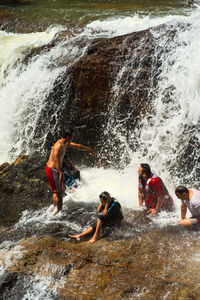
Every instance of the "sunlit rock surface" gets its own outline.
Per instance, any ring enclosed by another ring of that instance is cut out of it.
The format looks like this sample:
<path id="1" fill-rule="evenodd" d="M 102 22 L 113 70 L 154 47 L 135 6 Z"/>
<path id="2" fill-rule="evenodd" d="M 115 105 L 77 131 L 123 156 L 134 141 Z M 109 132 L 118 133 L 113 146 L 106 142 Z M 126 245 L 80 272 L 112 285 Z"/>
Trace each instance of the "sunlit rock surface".
<path id="1" fill-rule="evenodd" d="M 54 290 L 51 299 L 169 299 L 199 299 L 200 294 L 199 279 L 200 281 L 199 268 L 200 264 L 199 259 L 199 238 L 195 239 L 195 233 L 192 238 L 184 232 L 176 230 L 172 232 L 165 230 L 156 230 L 153 232 L 142 234 L 139 237 L 123 239 L 112 241 L 102 239 L 91 245 L 86 242 L 76 243 L 66 241 L 50 236 L 46 236 L 39 239 L 34 237 L 21 241 L 18 246 L 21 250 L 22 256 L 15 260 L 13 255 L 13 261 L 7 269 L 6 274 L 1 280 L 0 285 L 1 293 L 11 299 L 15 293 L 18 300 L 26 291 L 25 286 L 29 286 L 35 280 L 45 281 L 47 290 Z M 12 249 L 0 255 L 4 258 L 7 256 L 11 257 Z M 19 290 L 19 280 L 24 281 L 24 286 Z"/>

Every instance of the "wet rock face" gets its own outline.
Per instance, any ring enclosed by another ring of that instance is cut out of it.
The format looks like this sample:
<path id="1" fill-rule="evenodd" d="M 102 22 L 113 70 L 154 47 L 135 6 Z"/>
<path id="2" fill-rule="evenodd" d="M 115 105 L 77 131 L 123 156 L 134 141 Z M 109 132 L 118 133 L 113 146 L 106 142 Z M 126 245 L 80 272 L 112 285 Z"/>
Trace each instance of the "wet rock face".
<path id="1" fill-rule="evenodd" d="M 192 237 L 182 232 L 172 232 L 164 230 L 157 230 L 136 238 L 132 238 L 113 241 L 108 241 L 101 239 L 92 245 L 84 242 L 80 243 L 71 243 L 47 236 L 40 239 L 32 238 L 25 240 L 20 243 L 23 255 L 20 259 L 13 263 L 7 270 L 8 274 L 3 277 L 0 287 L 2 291 L 2 295 L 7 295 L 9 286 L 14 287 L 19 284 L 20 279 L 24 278 L 24 285 L 29 286 L 35 279 L 35 274 L 37 274 L 37 281 L 45 278 L 49 278 L 46 288 L 49 292 L 57 286 L 56 295 L 52 293 L 52 299 L 91 299 L 138 299 L 166 299 L 170 300 L 177 299 L 199 299 L 200 292 L 199 285 L 199 262 L 195 257 L 199 252 L 199 247 L 194 235 Z M 25 294 L 26 290 L 22 285 L 19 291 L 15 290 L 17 294 L 23 289 Z M 3 255 L 9 255 L 9 251 Z M 184 245 L 184 249 L 179 245 Z M 28 277 L 28 283 L 25 281 Z"/>
<path id="2" fill-rule="evenodd" d="M 65 55 L 60 57 L 56 62 L 52 62 L 52 73 L 56 66 L 63 66 L 65 69 L 55 82 L 45 101 L 45 106 L 41 109 L 32 141 L 30 146 L 45 152 L 48 147 L 50 142 L 56 140 L 62 136 L 65 128 L 73 126 L 76 130 L 75 141 L 89 146 L 95 149 L 99 154 L 99 160 L 104 155 L 106 164 L 110 161 L 117 166 L 120 160 L 121 152 L 123 152 L 123 156 L 129 158 L 125 148 L 119 151 L 120 141 L 116 138 L 116 134 L 112 129 L 121 122 L 124 125 L 119 127 L 133 152 L 138 146 L 135 139 L 130 140 L 131 134 L 139 124 L 144 115 L 152 110 L 151 103 L 154 96 L 152 90 L 156 91 L 159 73 L 162 62 L 155 55 L 155 48 L 154 39 L 150 29 L 141 31 L 118 37 L 89 41 L 83 38 L 79 40 L 77 45 L 72 44 L 73 47 L 84 49 L 87 45 L 87 49 L 81 59 L 68 63 L 72 58 Z M 62 42 L 62 46 L 67 48 L 71 33 L 64 31 L 57 35 L 54 41 L 45 46 L 28 51 L 23 64 L 28 64 L 33 57 L 43 52 L 47 52 Z M 75 150 L 72 154 L 72 159 L 75 158 L 78 163 L 92 164 L 87 155 L 79 156 Z M 175 31 L 169 32 L 163 25 L 162 28 L 166 34 L 173 35 Z M 107 130 L 107 124 L 111 129 Z"/>
<path id="3" fill-rule="evenodd" d="M 0 213 L 0 225 L 10 225 L 18 221 L 21 216 L 22 211 L 28 209 L 32 209 L 34 210 L 39 209 L 50 203 L 51 196 L 45 174 L 46 159 L 41 157 L 37 154 L 28 157 L 24 156 L 20 157 L 12 164 L 5 164 L 1 165 L 0 178 L 0 183 L 1 187 L 0 192 L 0 204 L 1 208 Z"/>
<path id="4" fill-rule="evenodd" d="M 119 162 L 121 158 L 120 141 L 116 139 L 116 132 L 112 131 L 121 121 L 123 125 L 118 128 L 119 132 L 126 132 L 125 137 L 130 144 L 129 138 L 131 134 L 140 121 L 141 117 L 147 113 L 150 107 L 151 99 L 149 92 L 152 86 L 152 77 L 157 78 L 159 64 L 153 61 L 154 47 L 153 39 L 149 30 L 139 32 L 106 40 L 98 40 L 91 45 L 86 56 L 74 66 L 73 74 L 74 98 L 74 111 L 77 112 L 72 118 L 73 122 L 79 129 L 80 141 L 84 141 L 86 133 L 90 142 L 97 151 L 106 155 L 105 163 L 109 159 L 113 165 L 119 166 Z M 156 78 L 153 82 L 156 89 Z M 125 157 L 125 149 L 122 149 L 123 154 Z M 132 150 L 136 147 L 132 143 Z M 154 74 L 154 67 L 157 71 Z M 111 129 L 107 128 L 108 123 Z M 124 71 L 121 70 L 123 65 Z M 83 118 L 79 118 L 80 114 Z"/>
<path id="5" fill-rule="evenodd" d="M 43 146 L 38 144 L 38 137 L 45 136 L 45 131 L 47 127 L 47 119 L 49 128 L 54 129 L 49 131 L 44 144 L 44 148 L 48 146 L 49 141 L 56 139 L 62 135 L 65 128 L 71 126 L 76 127 L 76 132 L 75 141 L 89 145 L 94 148 L 98 152 L 104 151 L 108 144 L 114 151 L 118 147 L 119 141 L 115 140 L 111 129 L 107 136 L 104 131 L 108 123 L 114 126 L 118 122 L 124 120 L 122 130 L 126 132 L 126 137 L 128 142 L 130 134 L 139 123 L 141 118 L 150 110 L 153 96 L 149 91 L 152 87 L 156 88 L 159 71 L 160 61 L 154 59 L 154 42 L 150 30 L 143 31 L 109 39 L 97 39 L 91 42 L 86 53 L 80 60 L 76 62 L 62 74 L 55 83 L 53 88 L 46 99 L 46 105 L 42 110 L 39 117 L 35 134 L 37 138 L 33 141 L 35 149 Z M 60 39 L 60 35 L 58 35 L 54 42 L 47 46 L 30 52 L 25 60 L 28 62 L 30 58 L 40 51 L 49 51 L 50 48 L 56 46 Z M 67 62 L 70 58 L 63 57 L 59 64 L 67 67 Z M 74 156 L 81 162 L 87 162 L 87 158 L 78 156 L 74 152 Z M 62 32 L 62 42 L 68 39 L 68 32 Z M 52 116 L 57 106 L 59 108 L 56 117 L 56 121 Z M 120 158 L 115 151 L 116 161 Z M 113 88 L 116 84 L 118 92 Z M 124 71 L 120 73 L 123 65 Z M 56 131 L 55 130 L 55 122 L 57 122 Z M 80 41 L 84 46 L 85 41 Z M 135 145 L 131 144 L 134 150 Z M 106 143 L 107 139 L 110 143 Z"/>

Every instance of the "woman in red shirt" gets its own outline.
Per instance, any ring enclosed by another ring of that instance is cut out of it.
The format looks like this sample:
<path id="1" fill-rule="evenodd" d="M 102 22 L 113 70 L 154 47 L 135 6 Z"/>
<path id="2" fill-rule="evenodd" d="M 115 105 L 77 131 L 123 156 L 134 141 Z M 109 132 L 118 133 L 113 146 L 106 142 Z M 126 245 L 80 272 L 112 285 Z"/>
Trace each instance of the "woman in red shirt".
<path id="1" fill-rule="evenodd" d="M 147 164 L 141 164 L 138 171 L 139 175 L 139 188 L 138 192 L 139 200 L 139 206 L 142 206 L 143 201 L 145 201 L 145 205 L 151 215 L 156 214 L 158 211 L 163 210 L 172 211 L 173 209 L 173 200 L 168 191 L 161 178 L 151 172 L 150 166 Z"/>

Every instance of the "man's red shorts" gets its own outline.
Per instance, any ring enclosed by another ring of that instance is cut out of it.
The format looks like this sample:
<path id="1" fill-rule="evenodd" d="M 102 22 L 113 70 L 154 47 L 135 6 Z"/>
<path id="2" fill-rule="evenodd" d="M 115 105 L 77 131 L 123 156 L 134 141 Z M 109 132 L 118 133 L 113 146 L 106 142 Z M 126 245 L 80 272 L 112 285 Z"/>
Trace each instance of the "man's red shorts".
<path id="1" fill-rule="evenodd" d="M 47 165 L 46 168 L 46 175 L 52 191 L 55 193 L 61 193 L 63 190 L 63 185 L 60 184 L 59 179 L 59 173 L 56 168 L 49 168 Z"/>

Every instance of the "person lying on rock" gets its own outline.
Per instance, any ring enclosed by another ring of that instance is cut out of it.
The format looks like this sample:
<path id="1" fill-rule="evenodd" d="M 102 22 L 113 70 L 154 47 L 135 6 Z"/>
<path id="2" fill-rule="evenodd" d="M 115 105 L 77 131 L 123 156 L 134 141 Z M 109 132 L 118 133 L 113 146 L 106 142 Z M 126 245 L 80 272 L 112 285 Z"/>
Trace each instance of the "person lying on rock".
<path id="1" fill-rule="evenodd" d="M 54 207 L 57 207 L 57 213 L 62 209 L 63 199 L 63 172 L 62 168 L 63 160 L 66 150 L 69 147 L 76 149 L 85 151 L 89 151 L 90 154 L 95 154 L 94 150 L 88 147 L 78 144 L 72 142 L 74 135 L 74 131 L 75 130 L 71 129 L 66 131 L 64 135 L 64 136 L 55 143 L 52 148 L 47 162 L 46 169 L 46 175 L 52 191 L 53 191 L 53 203 Z"/>
<path id="2" fill-rule="evenodd" d="M 181 200 L 181 220 L 179 220 L 179 222 L 182 226 L 186 227 L 190 227 L 197 224 L 200 224 L 200 191 L 195 189 L 188 189 L 184 186 L 179 186 L 175 189 L 175 193 L 177 197 Z M 192 215 L 190 218 L 186 218 L 187 210 L 188 208 Z"/>
<path id="3" fill-rule="evenodd" d="M 102 227 L 107 227 L 112 228 L 119 227 L 123 217 L 122 211 L 120 203 L 115 200 L 115 198 L 111 197 L 109 193 L 105 191 L 99 195 L 100 203 L 97 209 L 97 222 L 93 223 L 90 227 L 80 234 L 78 235 L 68 235 L 68 237 L 73 238 L 77 239 L 75 240 L 80 240 L 80 238 L 85 236 L 94 232 L 94 234 L 92 238 L 87 242 L 92 243 L 93 243 L 97 240 L 99 232 Z"/>
<path id="4" fill-rule="evenodd" d="M 145 163 L 146 164 L 141 164 L 138 170 L 139 178 L 138 193 L 139 203 L 139 207 L 141 207 L 144 201 L 149 214 L 151 215 L 155 215 L 157 213 L 161 210 L 172 211 L 173 209 L 173 200 L 168 191 L 161 178 L 154 174 L 152 172 L 149 165 Z"/>

